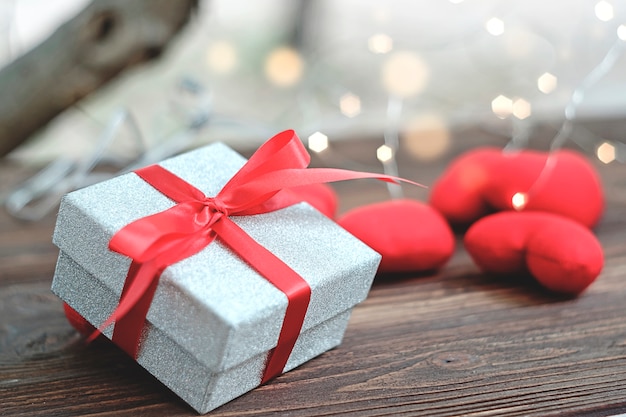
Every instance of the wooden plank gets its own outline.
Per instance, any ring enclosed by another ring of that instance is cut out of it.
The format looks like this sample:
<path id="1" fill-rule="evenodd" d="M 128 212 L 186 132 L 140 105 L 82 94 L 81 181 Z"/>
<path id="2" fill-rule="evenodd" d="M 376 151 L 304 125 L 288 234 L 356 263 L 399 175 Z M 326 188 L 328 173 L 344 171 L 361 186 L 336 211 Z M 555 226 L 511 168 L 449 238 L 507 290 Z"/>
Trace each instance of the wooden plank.
<path id="1" fill-rule="evenodd" d="M 536 415 L 607 415 L 626 412 L 626 284 L 626 165 L 598 165 L 606 188 L 608 205 L 605 217 L 596 230 L 605 250 L 606 266 L 599 280 L 580 298 L 568 299 L 548 294 L 522 276 L 496 277 L 479 273 L 459 243 L 454 258 L 438 275 L 378 277 L 367 301 L 355 308 L 343 345 L 210 413 L 214 416 L 266 416 L 278 412 L 292 416 L 329 416 L 350 414 L 363 416 Z M 194 411 L 110 343 L 102 341 L 86 346 L 64 319 L 60 301 L 48 291 L 57 253 L 50 241 L 55 215 L 33 224 L 18 223 L 2 212 L 0 216 L 0 416 L 136 415 L 167 416 L 196 415 Z M 337 185 L 343 211 L 362 203 L 386 198 L 385 186 L 366 181 Z M 443 170 L 446 160 L 423 165 L 403 158 L 400 174 L 428 184 Z M 366 162 L 377 143 L 369 142 L 353 147 L 348 143 L 339 149 L 360 162 Z M 16 183 L 16 167 L 0 166 L 0 188 Z M 410 194 L 423 199 L 423 190 L 409 190 Z M 460 145 L 448 158 L 463 150 Z M 499 144 L 503 139 L 492 137 L 492 142 Z"/>

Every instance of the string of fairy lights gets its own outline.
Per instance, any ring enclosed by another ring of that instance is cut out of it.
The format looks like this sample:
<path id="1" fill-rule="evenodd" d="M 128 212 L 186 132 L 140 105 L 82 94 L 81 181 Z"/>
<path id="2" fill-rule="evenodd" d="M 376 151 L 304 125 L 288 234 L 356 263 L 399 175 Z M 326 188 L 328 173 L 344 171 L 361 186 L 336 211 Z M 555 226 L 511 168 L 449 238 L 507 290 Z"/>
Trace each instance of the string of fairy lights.
<path id="1" fill-rule="evenodd" d="M 383 82 L 387 84 L 389 93 L 400 97 L 414 93 L 419 90 L 424 77 L 420 75 L 426 72 L 414 55 L 395 56 L 395 61 L 389 61 L 387 66 L 388 72 L 395 76 L 383 77 Z M 622 46 L 626 39 L 626 24 L 621 24 L 617 30 L 617 41 L 608 53 L 606 58 L 599 64 L 572 94 L 572 98 L 564 111 L 566 119 L 573 120 L 575 110 L 583 101 L 585 92 L 597 81 L 599 71 L 604 75 L 610 71 L 617 58 L 622 54 Z M 532 104 L 523 97 L 507 97 L 504 93 L 494 97 L 490 104 L 493 114 L 500 119 L 507 119 L 513 117 L 518 120 L 524 120 L 532 117 Z M 393 48 L 393 39 L 385 34 L 379 33 L 369 37 L 368 46 L 371 52 L 375 53 L 384 54 L 391 52 Z M 348 93 L 340 98 L 339 106 L 341 113 L 348 117 L 353 117 L 360 112 L 360 101 L 358 96 L 352 93 Z M 608 163 L 616 160 L 623 161 L 617 156 L 618 150 L 615 144 L 603 140 L 597 147 L 596 155 L 601 162 Z M 555 91 L 558 85 L 558 76 L 546 71 L 537 78 L 536 83 L 537 90 L 546 95 Z M 309 137 L 309 148 L 313 151 L 319 153 L 329 148 L 329 141 L 327 136 L 320 132 L 316 132 Z M 613 19 L 613 7 L 609 2 L 602 0 L 595 5 L 595 14 L 598 19 L 605 22 Z M 495 16 L 485 21 L 485 29 L 491 36 L 501 36 L 505 30 L 504 22 Z M 377 158 L 382 162 L 386 162 L 394 158 L 394 150 L 388 145 L 382 145 L 377 151 Z M 566 137 L 560 137 L 556 142 L 560 146 Z M 412 77 L 402 77 L 401 72 L 411 73 Z M 449 0 L 454 4 L 459 4 L 464 0 Z M 443 151 L 443 145 L 436 148 Z"/>
<path id="2" fill-rule="evenodd" d="M 376 157 L 386 174 L 398 175 L 397 154 L 405 151 L 419 161 L 430 161 L 442 157 L 452 145 L 450 121 L 436 111 L 423 111 L 412 114 L 415 102 L 425 101 L 424 92 L 434 78 L 430 64 L 418 50 L 407 48 L 403 41 L 382 27 L 374 27 L 359 47 L 373 58 L 374 68 L 367 68 L 369 75 L 378 74 L 379 80 L 367 80 L 366 84 L 352 83 L 335 68 L 329 69 L 324 50 L 309 49 L 305 51 L 293 45 L 279 45 L 269 50 L 262 60 L 261 75 L 271 87 L 279 90 L 295 92 L 295 99 L 284 112 L 286 119 L 299 121 L 297 128 L 311 151 L 337 165 L 352 169 L 369 169 L 334 151 L 333 142 L 338 139 L 332 124 L 352 126 L 374 117 L 371 107 L 374 99 L 369 90 L 380 90 L 385 98 L 375 103 L 382 108 L 382 142 L 376 150 Z M 4 198 L 4 204 L 14 216 L 34 221 L 49 212 L 63 193 L 103 178 L 90 172 L 101 162 L 114 162 L 122 173 L 142 164 L 152 163 L 197 144 L 197 138 L 219 124 L 244 132 L 271 132 L 276 129 L 263 122 L 238 120 L 237 116 L 226 117 L 215 110 L 211 90 L 193 80 L 183 79 L 183 89 L 193 100 L 177 108 L 187 115 L 179 130 L 155 145 L 139 127 L 135 113 L 129 105 L 112 115 L 104 127 L 94 150 L 77 163 L 58 160 Z M 616 25 L 614 4 L 607 0 L 594 2 L 590 11 L 599 22 L 612 22 L 616 28 L 614 43 L 594 68 L 578 81 L 562 111 L 562 123 L 550 145 L 552 152 L 558 149 L 571 139 L 603 163 L 626 162 L 626 145 L 618 139 L 606 139 L 593 134 L 573 135 L 578 110 L 590 91 L 612 70 L 626 47 L 626 24 Z M 550 98 L 559 91 L 562 75 L 555 69 L 540 73 L 527 93 L 496 92 L 491 98 L 480 97 L 475 100 L 475 107 L 489 110 L 477 123 L 497 122 L 511 140 L 504 150 L 522 149 L 528 145 L 536 117 L 534 94 Z M 244 63 L 243 53 L 235 42 L 217 37 L 208 42 L 203 64 L 215 80 L 238 73 Z M 498 38 L 506 36 L 510 29 L 507 18 L 494 9 L 492 14 L 485 16 L 479 26 L 469 28 L 464 37 L 470 42 L 486 37 Z M 113 140 L 126 125 L 139 156 L 129 161 L 112 158 L 107 152 L 113 149 Z M 532 187 L 527 192 L 515 194 L 512 201 L 514 208 L 524 208 L 533 191 Z M 389 183 L 388 190 L 392 198 L 402 197 L 402 187 Z M 374 20 L 385 21 L 385 7 L 373 10 Z M 335 110 L 330 119 L 319 110 L 325 104 Z M 550 172 L 551 164 L 549 159 L 537 183 Z M 42 198 L 46 204 L 29 211 L 29 206 Z M 471 0 L 447 0 L 453 8 Z"/>
<path id="3" fill-rule="evenodd" d="M 397 120 L 402 108 L 402 98 L 418 93 L 423 88 L 428 71 L 427 66 L 411 53 L 402 52 L 386 62 L 382 72 L 382 81 L 390 95 L 387 116 L 390 128 L 385 133 L 385 142 L 376 151 L 376 157 L 383 165 L 386 174 L 399 175 L 395 158 L 398 148 L 399 127 Z M 562 147 L 571 135 L 578 107 L 583 103 L 586 93 L 598 82 L 612 70 L 618 58 L 622 56 L 626 42 L 626 24 L 620 24 L 616 31 L 616 41 L 601 61 L 581 82 L 574 90 L 564 109 L 564 120 L 556 135 L 551 142 L 550 150 L 555 151 Z M 500 93 L 490 103 L 493 114 L 501 120 L 513 118 L 519 122 L 532 117 L 532 103 L 522 97 L 509 97 Z M 598 138 L 595 148 L 595 155 L 599 161 L 608 164 L 615 161 L 625 162 L 624 143 Z M 430 145 L 426 147 L 413 146 L 410 150 L 426 159 L 437 157 L 447 150 L 449 135 L 445 133 L 429 137 Z M 526 192 L 518 192 L 512 198 L 512 204 L 515 209 L 523 209 L 534 190 L 549 173 L 553 166 L 550 156 L 543 170 L 533 186 Z M 393 50 L 393 40 L 388 34 L 377 33 L 368 38 L 368 48 L 372 53 L 387 54 Z M 358 96 L 350 92 L 340 97 L 339 106 L 341 113 L 348 117 L 353 117 L 360 112 L 360 101 Z M 545 72 L 536 79 L 536 89 L 547 96 L 555 91 L 558 85 L 558 76 L 549 72 Z M 308 148 L 314 152 L 320 154 L 329 150 L 330 144 L 328 136 L 317 130 L 308 137 Z M 602 0 L 595 4 L 594 11 L 596 18 L 603 22 L 609 22 L 615 17 L 612 3 Z M 484 24 L 485 31 L 492 36 L 502 36 L 506 29 L 504 21 L 497 17 L 490 17 Z M 519 144 L 527 145 L 528 129 L 516 129 L 511 135 L 511 142 L 507 148 L 520 148 Z M 401 187 L 389 183 L 388 188 L 392 198 L 402 197 Z M 454 4 L 460 4 L 464 0 L 448 0 Z M 445 129 L 440 123 L 437 130 Z M 407 142 L 411 144 L 409 136 Z"/>

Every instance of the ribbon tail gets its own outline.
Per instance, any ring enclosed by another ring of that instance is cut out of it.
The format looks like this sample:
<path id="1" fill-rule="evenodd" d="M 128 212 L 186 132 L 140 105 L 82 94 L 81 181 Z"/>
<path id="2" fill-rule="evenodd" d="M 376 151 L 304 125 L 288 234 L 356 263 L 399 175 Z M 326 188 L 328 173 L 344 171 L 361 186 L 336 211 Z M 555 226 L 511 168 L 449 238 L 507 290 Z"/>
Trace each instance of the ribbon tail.
<path id="1" fill-rule="evenodd" d="M 359 179 L 375 179 L 386 182 L 395 183 L 406 183 L 425 188 L 424 185 L 398 177 L 381 174 L 354 171 L 330 168 L 290 168 L 269 172 L 253 179 L 237 188 L 235 193 L 223 197 L 223 201 L 229 206 L 237 208 L 237 214 L 246 214 L 250 212 L 256 212 L 255 207 L 271 198 L 281 190 L 299 186 Z"/>
<path id="2" fill-rule="evenodd" d="M 213 229 L 225 244 L 233 250 L 252 267 L 267 280 L 288 297 L 288 304 L 278 340 L 277 345 L 269 355 L 261 382 L 264 383 L 282 373 L 300 333 L 311 297 L 311 289 L 307 282 L 296 272 L 272 253 L 257 242 L 229 218 L 223 218 L 213 226 Z"/>
<path id="3" fill-rule="evenodd" d="M 134 329 L 129 332 L 133 334 L 132 339 L 138 341 L 145 319 L 145 313 L 141 319 L 142 310 L 147 312 L 153 297 L 158 281 L 160 270 L 154 263 L 140 263 L 133 261 L 131 264 L 118 305 L 105 321 L 87 339 L 88 343 L 92 341 L 107 328 L 115 322 L 116 327 L 114 331 L 113 341 L 117 343 L 120 341 L 118 329 L 120 323 L 125 323 L 124 329 Z M 135 356 L 130 350 L 136 352 L 137 347 L 130 349 L 122 348 L 134 357 Z M 125 320 L 128 314 L 131 317 Z M 124 343 L 124 345 L 130 345 L 130 343 Z"/>
<path id="4" fill-rule="evenodd" d="M 133 262 L 129 270 L 129 277 L 132 273 L 134 279 L 126 280 L 119 306 L 125 308 L 120 311 L 116 320 L 112 338 L 112 341 L 132 357 L 136 358 L 138 353 L 142 330 L 144 328 L 146 317 L 158 285 L 160 274 L 165 267 L 156 267 L 150 264 L 146 265 Z M 143 285 L 133 285 L 135 281 L 139 281 Z"/>
<path id="5" fill-rule="evenodd" d="M 355 171 L 333 168 L 312 168 L 302 169 L 296 168 L 294 169 L 286 169 L 274 171 L 264 175 L 247 184 L 247 187 L 265 187 L 272 189 L 277 186 L 284 188 L 321 183 L 325 183 L 342 181 L 360 179 L 374 179 L 391 183 L 405 183 L 424 188 L 428 187 L 416 182 L 399 177 L 384 174 Z"/>

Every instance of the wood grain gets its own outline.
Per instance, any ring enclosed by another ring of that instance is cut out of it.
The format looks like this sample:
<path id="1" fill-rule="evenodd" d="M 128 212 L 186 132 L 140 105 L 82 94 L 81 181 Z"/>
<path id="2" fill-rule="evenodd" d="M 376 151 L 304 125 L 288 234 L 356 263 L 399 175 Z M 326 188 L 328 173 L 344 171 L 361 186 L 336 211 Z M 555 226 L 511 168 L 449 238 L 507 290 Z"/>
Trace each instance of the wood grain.
<path id="1" fill-rule="evenodd" d="M 497 277 L 479 273 L 461 246 L 445 269 L 437 275 L 378 277 L 368 299 L 355 309 L 342 345 L 212 412 L 211 416 L 256 416 L 277 415 L 300 416 L 418 416 L 573 415 L 602 416 L 626 412 L 626 165 L 598 165 L 607 191 L 607 213 L 596 231 L 605 250 L 606 266 L 599 280 L 580 298 L 568 299 L 548 294 L 523 276 Z M 50 244 L 54 215 L 36 224 L 19 223 L 2 212 L 0 216 L 0 416 L 192 416 L 196 413 L 110 343 L 102 341 L 86 346 L 65 320 L 60 301 L 48 291 L 58 251 Z M 451 158 L 468 147 L 487 143 L 502 145 L 504 139 L 477 131 L 458 132 L 455 147 L 444 160 L 422 164 L 402 156 L 401 175 L 430 184 Z M 364 182 L 337 185 L 342 212 L 361 203 L 385 199 L 385 187 L 377 183 Z M 371 140 L 360 144 L 346 143 L 337 150 L 355 161 L 367 164 L 377 143 Z M 0 165 L 0 186 L 5 190 L 27 174 L 21 167 Z M 408 194 L 424 199 L 425 191 L 411 189 Z M 317 157 L 315 164 L 325 163 Z"/>

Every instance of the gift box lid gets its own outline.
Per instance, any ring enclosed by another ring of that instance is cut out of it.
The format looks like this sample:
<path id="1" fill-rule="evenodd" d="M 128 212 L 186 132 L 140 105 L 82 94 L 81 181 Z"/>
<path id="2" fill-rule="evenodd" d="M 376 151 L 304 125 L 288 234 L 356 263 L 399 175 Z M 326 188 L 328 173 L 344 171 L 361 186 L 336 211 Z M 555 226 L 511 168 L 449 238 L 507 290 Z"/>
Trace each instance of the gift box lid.
<path id="1" fill-rule="evenodd" d="M 216 372 L 228 369 L 276 346 L 287 304 L 287 297 L 217 239 L 200 252 L 169 267 L 163 272 L 146 319 L 174 340 L 200 362 Z M 253 216 L 231 216 L 233 221 L 305 279 L 311 287 L 311 300 L 302 328 L 303 332 L 349 309 L 366 298 L 380 259 L 378 254 L 306 203 L 300 203 L 277 211 Z M 172 207 L 173 202 L 132 172 L 70 193 L 62 199 L 53 241 L 64 252 L 111 291 L 112 296 L 119 298 L 131 260 L 108 249 L 108 243 L 112 236 L 124 226 L 136 220 Z M 245 163 L 245 159 L 224 144 L 215 143 L 164 161 L 159 164 L 210 196 L 216 195 L 224 185 Z M 112 311 L 100 311 L 101 307 L 96 300 L 88 305 L 72 306 L 96 326 Z M 111 338 L 111 328 L 104 333 Z"/>

